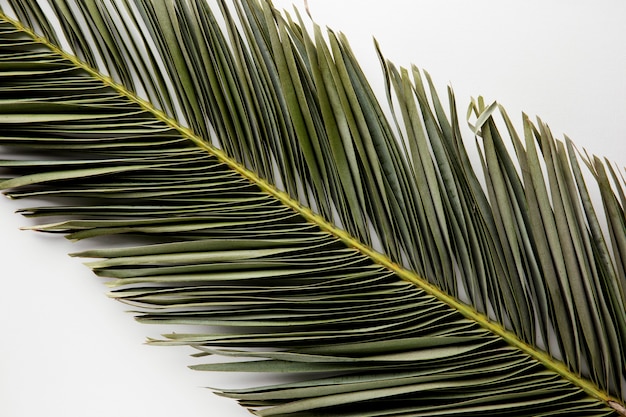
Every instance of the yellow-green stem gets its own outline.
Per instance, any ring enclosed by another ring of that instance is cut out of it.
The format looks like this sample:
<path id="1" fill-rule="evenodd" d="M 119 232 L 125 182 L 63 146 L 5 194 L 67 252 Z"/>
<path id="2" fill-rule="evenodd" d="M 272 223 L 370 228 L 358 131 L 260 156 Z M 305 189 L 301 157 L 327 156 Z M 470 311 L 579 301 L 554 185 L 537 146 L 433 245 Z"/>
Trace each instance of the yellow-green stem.
<path id="1" fill-rule="evenodd" d="M 447 294 L 417 274 L 397 264 L 386 256 L 363 244 L 346 232 L 304 206 L 287 194 L 243 166 L 220 149 L 211 145 L 174 119 L 152 105 L 152 104 L 80 60 L 75 56 L 66 52 L 0 11 L 0 17 L 28 35 L 36 41 L 69 61 L 152 114 L 159 120 L 189 139 L 264 191 L 295 211 L 308 221 L 316 225 L 322 230 L 336 237 L 350 247 L 354 248 L 374 261 L 392 271 L 401 278 L 409 282 L 456 310 L 469 320 L 473 321 L 504 340 L 512 346 L 532 357 L 546 367 L 579 387 L 589 395 L 602 401 L 622 415 L 626 416 L 626 408 L 617 400 L 591 382 L 574 373 L 561 362 L 554 359 L 546 353 L 526 343 L 510 331 L 468 305 Z"/>

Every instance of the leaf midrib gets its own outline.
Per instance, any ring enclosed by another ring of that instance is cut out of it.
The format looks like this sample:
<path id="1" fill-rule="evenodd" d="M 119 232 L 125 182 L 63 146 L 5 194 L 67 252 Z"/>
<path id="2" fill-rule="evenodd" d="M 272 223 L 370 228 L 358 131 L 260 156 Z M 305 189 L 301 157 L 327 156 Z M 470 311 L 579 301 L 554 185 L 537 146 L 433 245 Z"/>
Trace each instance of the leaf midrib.
<path id="1" fill-rule="evenodd" d="M 197 146 L 213 156 L 266 193 L 293 210 L 309 222 L 316 225 L 323 231 L 335 237 L 348 246 L 355 249 L 376 263 L 390 270 L 402 279 L 411 283 L 464 316 L 468 320 L 476 323 L 493 334 L 501 338 L 511 346 L 518 349 L 544 365 L 548 369 L 577 386 L 589 395 L 605 403 L 620 414 L 626 416 L 626 408 L 615 398 L 601 389 L 594 383 L 572 372 L 565 364 L 556 360 L 546 353 L 524 342 L 516 335 L 498 323 L 492 321 L 485 315 L 447 294 L 418 274 L 401 266 L 386 256 L 359 241 L 345 231 L 339 228 L 273 185 L 246 168 L 229 156 L 224 151 L 209 144 L 191 130 L 111 78 L 101 73 L 71 54 L 61 49 L 0 10 L 0 18 L 11 24 L 18 30 L 26 34 L 36 42 L 56 53 L 93 77 L 154 116 L 158 120 L 178 132 Z"/>

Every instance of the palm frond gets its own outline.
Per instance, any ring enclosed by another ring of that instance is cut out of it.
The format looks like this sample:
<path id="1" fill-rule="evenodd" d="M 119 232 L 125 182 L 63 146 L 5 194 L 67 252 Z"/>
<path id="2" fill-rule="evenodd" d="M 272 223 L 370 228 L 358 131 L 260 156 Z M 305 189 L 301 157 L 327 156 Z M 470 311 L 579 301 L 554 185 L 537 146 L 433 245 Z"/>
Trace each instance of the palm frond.
<path id="1" fill-rule="evenodd" d="M 620 171 L 607 162 L 578 152 L 570 141 L 556 141 L 545 123 L 524 118 L 522 137 L 498 104 L 472 103 L 468 113 L 479 144 L 483 177 L 474 166 L 463 142 L 454 94 L 449 89 L 446 109 L 429 75 L 415 68 L 398 68 L 381 56 L 393 117 L 390 121 L 373 93 L 345 37 L 313 26 L 311 33 L 299 16 L 281 15 L 267 3 L 250 0 L 218 3 L 219 15 L 204 2 L 167 1 L 79 2 L 62 0 L 50 3 L 61 28 L 34 2 L 9 1 L 21 21 L 41 32 L 45 39 L 3 14 L 0 78 L 2 145 L 32 151 L 30 159 L 1 162 L 6 176 L 0 185 L 13 198 L 44 197 L 54 204 L 22 210 L 26 216 L 61 218 L 58 222 L 34 226 L 35 230 L 65 234 L 72 240 L 118 235 L 129 236 L 127 248 L 85 250 L 75 256 L 100 259 L 89 264 L 96 274 L 110 279 L 111 296 L 137 308 L 140 322 L 201 326 L 197 334 L 172 333 L 152 344 L 193 346 L 199 354 L 243 358 L 239 361 L 194 366 L 201 370 L 285 373 L 295 377 L 286 384 L 220 392 L 263 415 L 401 416 L 406 415 L 615 415 L 623 412 L 626 348 L 626 185 Z M 582 166 L 597 180 L 608 222 L 603 226 L 589 195 Z M 53 45 L 68 42 L 71 54 Z M 503 117 L 504 131 L 495 122 L 497 112 Z"/>

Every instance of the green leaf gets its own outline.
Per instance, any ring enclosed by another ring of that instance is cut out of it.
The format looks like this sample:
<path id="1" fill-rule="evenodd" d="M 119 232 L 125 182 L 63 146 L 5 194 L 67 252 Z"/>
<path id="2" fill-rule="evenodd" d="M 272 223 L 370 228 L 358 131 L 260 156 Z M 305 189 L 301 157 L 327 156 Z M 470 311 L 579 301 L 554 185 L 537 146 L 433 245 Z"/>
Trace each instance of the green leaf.
<path id="1" fill-rule="evenodd" d="M 225 357 L 229 359 L 192 366 L 198 370 L 282 373 L 294 378 L 284 384 L 219 391 L 260 415 L 404 416 L 431 415 L 605 416 L 623 414 L 626 340 L 626 228 L 624 180 L 619 171 L 599 158 L 577 155 L 571 142 L 556 141 L 546 124 L 523 119 L 523 140 L 502 108 L 480 98 L 469 105 L 470 128 L 476 135 L 481 166 L 474 167 L 464 144 L 454 96 L 449 89 L 447 110 L 430 76 L 416 68 L 397 68 L 380 54 L 393 120 L 388 119 L 343 35 L 314 26 L 310 34 L 302 18 L 279 13 L 268 2 L 252 0 L 219 1 L 216 10 L 196 1 L 51 2 L 60 25 L 50 24 L 37 2 L 9 1 L 24 23 L 41 29 L 47 40 L 2 13 L 0 24 L 0 145 L 19 151 L 22 159 L 0 161 L 1 187 L 12 198 L 46 198 L 49 204 L 20 211 L 41 221 L 29 229 L 64 234 L 72 240 L 117 236 L 124 246 L 108 249 L 100 243 L 73 256 L 99 259 L 86 263 L 97 275 L 109 278 L 110 296 L 132 306 L 140 322 L 193 327 L 150 341 L 151 345 L 191 345 L 200 357 Z M 591 201 L 584 165 L 598 184 L 607 221 L 604 225 Z M 66 38 L 75 56 L 53 45 Z M 503 115 L 505 130 L 498 129 L 497 114 Z"/>

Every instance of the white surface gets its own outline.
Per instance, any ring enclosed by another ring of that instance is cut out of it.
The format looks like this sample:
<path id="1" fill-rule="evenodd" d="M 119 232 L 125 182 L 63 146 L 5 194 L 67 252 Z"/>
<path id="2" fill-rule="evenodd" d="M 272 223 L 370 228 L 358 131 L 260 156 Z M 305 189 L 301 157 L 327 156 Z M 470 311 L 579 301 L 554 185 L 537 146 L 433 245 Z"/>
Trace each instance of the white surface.
<path id="1" fill-rule="evenodd" d="M 376 36 L 388 58 L 403 66 L 413 63 L 428 70 L 442 91 L 449 82 L 454 86 L 462 115 L 471 95 L 499 101 L 518 119 L 520 111 L 540 115 L 557 133 L 566 132 L 577 144 L 626 166 L 625 122 L 626 118 L 626 55 L 623 50 L 626 39 L 626 3 L 619 1 L 590 1 L 384 0 L 309 0 L 310 10 L 318 23 L 346 33 L 373 80 L 379 80 L 378 63 L 372 47 L 371 36 Z M 17 230 L 29 222 L 11 213 L 20 205 L 0 198 L 0 254 L 2 265 L 0 299 L 0 415 L 8 417 L 55 416 L 127 416 L 176 417 L 215 416 L 233 417 L 250 415 L 233 402 L 215 396 L 200 387 L 220 385 L 226 377 L 187 370 L 189 350 L 143 346 L 146 335 L 156 336 L 160 331 L 133 321 L 124 306 L 105 297 L 106 288 L 77 260 L 65 255 L 78 247 L 58 237 Z M 291 0 L 274 0 L 275 6 L 291 8 Z"/>

